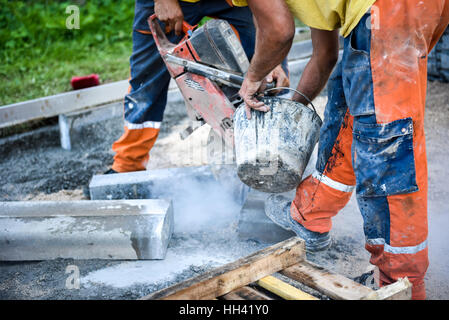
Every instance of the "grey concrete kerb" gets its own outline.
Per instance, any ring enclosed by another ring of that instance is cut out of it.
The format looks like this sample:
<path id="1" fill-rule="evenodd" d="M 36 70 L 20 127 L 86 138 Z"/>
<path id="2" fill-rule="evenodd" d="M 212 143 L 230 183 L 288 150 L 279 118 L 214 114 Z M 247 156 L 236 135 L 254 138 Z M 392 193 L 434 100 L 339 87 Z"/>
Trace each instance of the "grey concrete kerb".
<path id="1" fill-rule="evenodd" d="M 87 259 L 164 259 L 169 241 L 172 235 L 174 226 L 173 219 L 173 210 L 171 201 L 159 199 L 148 200 L 118 200 L 96 201 L 34 201 L 0 202 L 0 261 L 17 261 L 46 260 L 60 258 Z"/>

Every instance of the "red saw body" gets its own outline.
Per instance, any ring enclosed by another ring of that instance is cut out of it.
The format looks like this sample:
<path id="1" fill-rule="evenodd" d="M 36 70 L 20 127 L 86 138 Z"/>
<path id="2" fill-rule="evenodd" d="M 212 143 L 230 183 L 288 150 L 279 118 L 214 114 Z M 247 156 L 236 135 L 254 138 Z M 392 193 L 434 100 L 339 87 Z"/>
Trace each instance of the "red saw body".
<path id="1" fill-rule="evenodd" d="M 211 20 L 201 27 L 196 29 L 184 22 L 183 29 L 186 35 L 178 45 L 169 42 L 156 19 L 155 14 L 147 20 L 159 51 L 171 76 L 176 82 L 185 100 L 188 115 L 192 120 L 203 121 L 209 124 L 218 135 L 222 137 L 226 145 L 233 145 L 233 115 L 236 108 L 242 101 L 238 94 L 244 76 L 249 66 L 249 62 L 238 38 L 228 23 L 223 20 Z"/>

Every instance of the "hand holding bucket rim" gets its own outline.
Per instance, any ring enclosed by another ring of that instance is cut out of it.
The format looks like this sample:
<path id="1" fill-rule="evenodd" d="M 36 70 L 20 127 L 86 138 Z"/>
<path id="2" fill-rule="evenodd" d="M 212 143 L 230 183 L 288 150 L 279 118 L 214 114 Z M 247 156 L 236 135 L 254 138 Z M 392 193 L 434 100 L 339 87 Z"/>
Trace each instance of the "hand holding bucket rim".
<path id="1" fill-rule="evenodd" d="M 261 101 L 256 98 L 264 94 L 261 94 L 269 89 L 276 90 L 281 89 L 277 85 L 284 87 L 289 87 L 290 83 L 288 77 L 280 64 L 273 69 L 266 77 L 261 80 L 254 80 L 250 79 L 251 75 L 251 71 L 247 73 L 243 82 L 240 89 L 239 94 L 244 101 L 246 106 L 246 115 L 249 120 L 252 117 L 250 112 L 251 108 L 259 111 L 266 112 L 270 111 L 270 107 L 266 105 Z"/>
<path id="2" fill-rule="evenodd" d="M 306 95 L 299 91 L 299 90 L 288 87 L 277 87 L 273 88 L 265 89 L 264 94 L 270 91 L 277 89 L 290 90 L 295 92 L 300 95 L 310 104 L 312 108 L 316 115 L 316 109 L 312 102 Z"/>
<path id="3" fill-rule="evenodd" d="M 256 103 L 251 102 L 259 96 L 264 95 L 270 91 L 282 89 L 283 90 L 288 90 L 293 91 L 302 96 L 311 106 L 315 114 L 317 114 L 316 109 L 314 105 L 310 99 L 304 94 L 298 90 L 293 88 L 280 86 L 280 87 L 265 88 L 263 91 L 263 94 L 257 94 L 253 95 L 252 99 L 248 100 L 251 101 L 249 104 L 244 98 L 245 103 L 246 115 L 249 121 L 250 118 L 251 120 L 251 109 L 257 110 L 259 111 L 266 112 L 270 111 L 270 107 L 265 105 L 263 101 L 257 101 Z"/>
<path id="4" fill-rule="evenodd" d="M 246 115 L 246 107 L 242 104 L 236 111 L 234 117 L 234 130 L 235 150 L 238 175 L 242 182 L 251 187 L 264 192 L 273 193 L 285 192 L 296 188 L 301 181 L 302 176 L 318 139 L 322 121 L 316 112 L 314 106 L 307 106 L 299 102 L 284 98 L 266 96 L 261 99 L 272 108 L 268 114 L 260 112 L 254 112 L 253 117 L 249 120 Z M 297 90 L 285 87 L 290 90 Z"/>

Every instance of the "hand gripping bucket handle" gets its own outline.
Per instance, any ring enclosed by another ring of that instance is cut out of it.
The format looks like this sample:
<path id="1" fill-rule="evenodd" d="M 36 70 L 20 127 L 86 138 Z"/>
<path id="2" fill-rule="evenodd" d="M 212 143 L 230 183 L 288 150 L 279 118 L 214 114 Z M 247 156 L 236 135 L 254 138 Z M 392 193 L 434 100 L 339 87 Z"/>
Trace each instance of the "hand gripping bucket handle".
<path id="1" fill-rule="evenodd" d="M 298 91 L 310 103 L 311 107 L 288 99 L 276 97 L 262 97 L 263 101 L 269 105 L 271 110 L 266 113 L 254 111 L 252 117 L 248 120 L 243 105 L 237 109 L 234 116 L 234 134 L 238 175 L 241 181 L 252 188 L 265 192 L 274 193 L 286 192 L 295 188 L 301 181 L 302 176 L 315 146 L 319 138 L 320 129 L 322 122 L 310 100 Z"/>
<path id="2" fill-rule="evenodd" d="M 264 91 L 264 93 L 266 93 L 273 90 L 281 89 L 286 90 L 290 90 L 295 92 L 300 95 L 305 99 L 307 100 L 307 101 L 311 106 L 315 114 L 317 114 L 316 109 L 312 102 L 306 95 L 299 91 L 299 90 L 288 87 L 276 87 L 274 88 L 269 88 Z"/>

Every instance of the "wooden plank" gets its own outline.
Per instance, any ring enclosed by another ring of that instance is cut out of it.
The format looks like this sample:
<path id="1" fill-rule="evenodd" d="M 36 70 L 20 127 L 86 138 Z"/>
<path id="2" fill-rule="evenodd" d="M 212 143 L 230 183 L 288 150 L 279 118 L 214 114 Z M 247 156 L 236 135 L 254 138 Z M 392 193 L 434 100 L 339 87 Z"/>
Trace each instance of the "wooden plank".
<path id="1" fill-rule="evenodd" d="M 145 300 L 152 299 L 180 299 L 193 300 L 210 299 L 224 295 L 238 288 L 248 284 L 293 265 L 303 260 L 305 255 L 305 245 L 303 239 L 294 237 L 259 251 L 251 255 L 210 271 L 204 274 L 141 298 Z"/>
<path id="2" fill-rule="evenodd" d="M 303 261 L 295 265 L 280 271 L 280 273 L 288 277 L 315 289 L 320 292 L 333 299 L 344 300 L 358 300 L 364 298 L 375 291 L 350 279 L 341 275 L 333 273 L 308 261 Z"/>
<path id="3" fill-rule="evenodd" d="M 412 285 L 410 281 L 406 278 L 400 278 L 394 283 L 383 287 L 373 292 L 362 298 L 362 300 L 411 300 L 412 292 Z"/>
<path id="4" fill-rule="evenodd" d="M 269 297 L 263 293 L 255 289 L 248 286 L 245 286 L 234 290 L 227 294 L 222 296 L 221 298 L 225 300 L 274 300 Z"/>
<path id="5" fill-rule="evenodd" d="M 286 300 L 319 300 L 317 298 L 305 292 L 304 292 L 281 280 L 272 276 L 267 276 L 257 281 L 258 285 Z"/>

